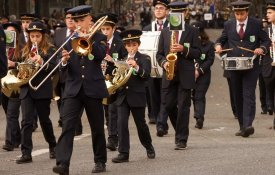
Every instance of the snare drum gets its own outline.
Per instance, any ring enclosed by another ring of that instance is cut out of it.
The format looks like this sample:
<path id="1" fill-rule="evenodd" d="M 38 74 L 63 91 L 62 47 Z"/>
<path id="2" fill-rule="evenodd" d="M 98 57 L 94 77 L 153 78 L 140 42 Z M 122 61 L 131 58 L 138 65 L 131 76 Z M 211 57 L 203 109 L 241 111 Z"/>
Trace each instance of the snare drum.
<path id="1" fill-rule="evenodd" d="M 143 31 L 143 33 L 140 38 L 141 44 L 139 47 L 139 50 L 141 53 L 149 55 L 151 60 L 151 77 L 156 78 L 161 78 L 163 74 L 163 70 L 162 67 L 159 66 L 156 59 L 156 55 L 158 47 L 158 43 L 159 39 L 160 31 Z"/>
<path id="2" fill-rule="evenodd" d="M 255 55 L 252 57 L 227 57 L 227 55 L 224 55 L 221 60 L 221 65 L 223 69 L 228 70 L 245 70 L 252 69 L 253 67 L 253 62 L 256 57 L 256 55 Z"/>

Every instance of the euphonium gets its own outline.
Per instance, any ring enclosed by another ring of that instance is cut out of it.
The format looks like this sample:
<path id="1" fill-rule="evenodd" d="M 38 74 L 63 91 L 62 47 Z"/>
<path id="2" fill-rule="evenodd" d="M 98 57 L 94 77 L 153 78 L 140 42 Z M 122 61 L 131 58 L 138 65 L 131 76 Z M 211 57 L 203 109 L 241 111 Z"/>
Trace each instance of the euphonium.
<path id="1" fill-rule="evenodd" d="M 168 80 L 172 80 L 174 77 L 175 64 L 177 59 L 177 53 L 175 53 L 171 51 L 172 49 L 173 44 L 176 44 L 176 38 L 175 31 L 172 31 L 170 46 L 170 51 L 168 55 L 167 54 L 166 59 L 168 63 L 168 67 L 166 71 L 166 79 Z"/>

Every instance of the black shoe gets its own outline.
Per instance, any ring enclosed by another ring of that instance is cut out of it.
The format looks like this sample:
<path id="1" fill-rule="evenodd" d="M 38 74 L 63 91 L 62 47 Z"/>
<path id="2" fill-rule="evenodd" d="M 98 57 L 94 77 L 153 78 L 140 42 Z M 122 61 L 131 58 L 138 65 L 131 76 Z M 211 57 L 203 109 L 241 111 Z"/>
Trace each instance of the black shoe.
<path id="1" fill-rule="evenodd" d="M 80 131 L 75 131 L 75 136 L 83 135 L 82 134 L 82 130 L 78 130 Z"/>
<path id="2" fill-rule="evenodd" d="M 243 132 L 241 136 L 244 137 L 248 137 L 253 134 L 254 134 L 254 128 L 251 126 L 248 127 L 243 130 Z"/>
<path id="3" fill-rule="evenodd" d="M 268 113 L 269 115 L 273 115 L 273 110 L 269 108 L 268 109 Z"/>
<path id="4" fill-rule="evenodd" d="M 95 165 L 93 169 L 92 168 L 92 173 L 96 173 L 105 172 L 106 171 L 106 167 L 105 163 L 98 162 L 96 163 L 95 164 Z"/>
<path id="5" fill-rule="evenodd" d="M 156 124 L 156 120 L 153 118 L 149 118 L 149 124 Z"/>
<path id="6" fill-rule="evenodd" d="M 55 159 L 56 157 L 55 147 L 51 147 L 53 148 L 49 148 L 49 158 L 51 159 Z"/>
<path id="7" fill-rule="evenodd" d="M 184 142 L 178 142 L 175 147 L 175 150 L 185 150 L 187 148 L 187 144 Z"/>
<path id="8" fill-rule="evenodd" d="M 14 146 L 6 144 L 2 146 L 2 150 L 3 149 L 7 151 L 13 151 L 14 150 Z"/>
<path id="9" fill-rule="evenodd" d="M 57 165 L 53 167 L 53 172 L 60 175 L 69 175 L 69 168 L 66 166 L 59 164 L 61 165 Z"/>
<path id="10" fill-rule="evenodd" d="M 163 128 L 158 128 L 157 131 L 157 136 L 159 137 L 163 137 L 165 134 L 165 132 Z"/>
<path id="11" fill-rule="evenodd" d="M 112 142 L 108 142 L 106 146 L 110 151 L 116 151 L 116 147 L 115 143 Z"/>
<path id="12" fill-rule="evenodd" d="M 113 158 L 112 161 L 112 162 L 117 163 L 129 162 L 129 156 L 130 155 L 126 154 L 119 153 L 118 156 Z"/>
<path id="13" fill-rule="evenodd" d="M 146 149 L 148 159 L 149 158 L 150 159 L 154 159 L 155 157 L 155 151 L 153 146 L 151 144 L 150 148 Z"/>
<path id="14" fill-rule="evenodd" d="M 18 159 L 16 161 L 17 164 L 31 163 L 32 161 L 32 157 L 29 155 L 23 155 Z"/>
<path id="15" fill-rule="evenodd" d="M 62 127 L 62 120 L 60 118 L 58 121 L 58 127 Z"/>
<path id="16" fill-rule="evenodd" d="M 234 136 L 242 136 L 243 135 L 243 131 L 241 130 L 240 130 L 234 134 L 236 135 Z"/>
<path id="17" fill-rule="evenodd" d="M 38 127 L 38 124 L 37 123 L 33 123 L 33 127 L 32 132 L 35 132 Z"/>
<path id="18" fill-rule="evenodd" d="M 195 128 L 202 129 L 203 125 L 203 121 L 204 122 L 202 119 L 197 119 L 196 122 Z"/>

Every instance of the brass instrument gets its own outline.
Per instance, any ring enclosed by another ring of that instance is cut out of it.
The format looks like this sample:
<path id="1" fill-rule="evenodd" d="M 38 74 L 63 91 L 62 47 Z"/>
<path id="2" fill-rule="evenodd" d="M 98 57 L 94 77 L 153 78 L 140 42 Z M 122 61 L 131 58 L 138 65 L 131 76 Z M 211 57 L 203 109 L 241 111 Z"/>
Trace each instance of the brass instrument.
<path id="1" fill-rule="evenodd" d="M 268 31 L 269 37 L 271 41 L 270 52 L 270 57 L 272 58 L 273 62 L 270 64 L 273 66 L 275 66 L 275 34 L 274 30 L 271 34 L 271 29 L 272 28 L 268 27 Z"/>
<path id="2" fill-rule="evenodd" d="M 176 40 L 175 31 L 172 31 L 170 46 L 170 51 L 168 55 L 167 54 L 166 59 L 168 63 L 168 67 L 166 71 L 166 79 L 168 80 L 172 80 L 174 77 L 175 64 L 177 59 L 177 53 L 175 53 L 171 51 L 172 49 L 172 45 L 175 44 L 176 44 Z"/>
<path id="3" fill-rule="evenodd" d="M 100 28 L 105 22 L 107 18 L 107 16 L 103 16 L 105 17 L 101 17 L 90 29 L 88 34 L 88 38 L 81 37 L 75 38 L 72 40 L 72 44 L 73 50 L 72 48 L 69 52 L 69 54 L 73 51 L 75 51 L 77 53 L 85 56 L 89 54 L 92 50 L 91 46 L 92 46 L 89 40 L 94 35 L 96 31 L 100 29 Z M 32 89 L 37 90 L 53 73 L 58 69 L 62 62 L 62 60 L 60 60 L 60 61 L 46 77 L 36 86 L 35 87 L 32 83 L 32 80 L 36 77 L 39 72 L 45 68 L 48 64 L 55 56 L 71 39 L 77 31 L 80 28 L 77 28 L 72 35 L 67 38 L 67 39 L 56 51 L 40 68 L 33 76 L 29 81 L 29 84 Z"/>
<path id="4" fill-rule="evenodd" d="M 12 97 L 14 94 L 18 94 L 21 86 L 27 84 L 31 78 L 37 71 L 39 67 L 37 63 L 32 62 L 30 58 L 28 58 L 23 62 L 18 64 L 18 68 L 9 70 L 7 74 L 1 81 L 1 85 L 3 93 L 8 97 Z M 38 49 L 36 49 L 36 53 L 30 53 L 30 57 L 32 57 L 36 55 L 34 54 L 38 54 Z M 37 45 L 37 43 L 34 43 L 34 47 L 38 48 Z"/>

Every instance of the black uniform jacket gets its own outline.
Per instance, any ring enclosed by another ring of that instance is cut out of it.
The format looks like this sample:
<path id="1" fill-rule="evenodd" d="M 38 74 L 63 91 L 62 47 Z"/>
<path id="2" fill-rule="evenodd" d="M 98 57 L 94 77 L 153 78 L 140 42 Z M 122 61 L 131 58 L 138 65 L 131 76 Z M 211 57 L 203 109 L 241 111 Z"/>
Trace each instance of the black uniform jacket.
<path id="1" fill-rule="evenodd" d="M 1 24 L 0 26 L 0 79 L 4 77 L 5 75 L 6 77 L 8 67 L 7 64 L 6 49 L 6 38 L 3 27 L 2 26 Z"/>
<path id="2" fill-rule="evenodd" d="M 52 84 L 51 78 L 48 78 L 36 91 L 32 89 L 29 85 L 30 84 L 23 85 L 20 90 L 20 99 L 24 99 L 26 97 L 27 93 L 31 93 L 30 94 L 33 99 L 51 99 L 53 95 Z M 45 66 L 37 76 L 33 79 L 32 84 L 35 86 L 39 84 L 51 71 L 56 65 L 56 57 L 54 57 L 48 64 L 48 66 Z M 41 50 L 38 51 L 40 55 L 44 62 L 43 64 L 52 56 L 55 51 L 55 49 L 54 47 L 50 47 L 48 50 L 46 55 L 45 56 Z"/>
<path id="3" fill-rule="evenodd" d="M 141 30 L 143 31 L 152 31 L 152 22 L 146 26 Z M 164 28 L 168 27 L 169 23 L 169 22 L 167 19 L 163 25 L 163 29 Z M 158 31 L 157 25 L 155 21 L 153 21 L 155 27 L 153 31 Z"/>
<path id="4" fill-rule="evenodd" d="M 108 93 L 103 74 L 101 68 L 101 63 L 106 55 L 106 36 L 98 32 L 97 31 L 91 39 L 90 38 L 90 43 L 92 43 L 92 50 L 90 55 L 86 56 L 82 56 L 78 55 L 74 52 L 71 53 L 67 65 L 62 67 L 62 71 L 67 71 L 67 78 L 65 84 L 64 98 L 74 97 L 79 93 L 81 86 L 84 91 L 86 96 L 93 98 L 97 98 L 99 99 L 103 98 L 108 97 Z M 66 45 L 65 49 L 69 51 L 71 50 L 71 41 Z"/>
<path id="5" fill-rule="evenodd" d="M 201 54 L 201 43 L 198 29 L 189 25 L 185 24 L 185 31 L 183 31 L 181 37 L 178 43 L 184 46 L 184 48 L 183 52 L 178 52 L 177 54 L 176 69 L 175 74 L 178 78 L 180 82 L 182 88 L 187 89 L 191 89 L 195 87 L 195 74 L 194 59 L 196 59 L 200 58 Z M 161 32 L 159 39 L 158 51 L 157 52 L 156 58 L 160 66 L 163 67 L 163 65 L 166 61 L 166 55 L 169 53 L 170 49 L 171 36 L 172 32 L 168 28 L 164 28 Z M 175 78 L 173 80 L 169 81 L 165 79 L 162 80 L 166 80 L 162 83 L 163 88 L 166 88 Z M 166 73 L 164 69 L 164 74 L 162 75 L 166 77 Z"/>
<path id="6" fill-rule="evenodd" d="M 198 70 L 200 74 L 201 75 L 206 73 L 209 72 L 212 65 L 214 63 L 215 53 L 214 43 L 210 41 L 206 41 L 208 42 L 202 43 L 202 49 L 201 47 L 202 54 L 200 58 L 196 60 L 199 65 Z"/>
<path id="7" fill-rule="evenodd" d="M 269 77 L 271 75 L 272 69 L 274 69 L 272 65 L 270 64 L 274 61 L 273 60 L 270 55 L 270 50 L 268 50 L 268 54 L 267 54 L 264 56 L 262 56 L 262 76 L 265 77 Z M 265 29 L 266 33 L 269 27 L 270 29 L 270 33 L 275 32 L 275 31 L 272 31 L 272 26 L 270 25 L 269 24 L 268 28 Z"/>
<path id="8" fill-rule="evenodd" d="M 251 57 L 254 55 L 252 52 L 243 50 L 237 47 L 243 47 L 254 51 L 257 48 L 261 47 L 266 55 L 268 49 L 270 45 L 270 41 L 267 34 L 262 28 L 261 21 L 258 20 L 252 17 L 248 17 L 247 25 L 245 31 L 243 40 L 241 40 L 238 33 L 237 34 L 236 25 L 237 24 L 236 19 L 234 19 L 230 20 L 225 23 L 224 29 L 220 38 L 218 38 L 216 42 L 217 44 L 221 44 L 223 46 L 227 44 L 228 48 L 233 48 L 233 50 L 227 52 L 227 56 L 230 57 Z M 254 62 L 254 67 L 258 67 L 259 66 L 259 62 L 258 57 Z"/>
<path id="9" fill-rule="evenodd" d="M 124 101 L 125 97 L 130 107 L 145 107 L 146 105 L 146 88 L 145 90 L 147 80 L 150 76 L 151 66 L 150 58 L 148 55 L 142 54 L 138 51 L 135 56 L 135 59 L 139 68 L 137 73 L 136 71 L 136 75 L 132 74 L 126 85 L 119 89 L 118 88 L 117 95 L 117 102 L 116 100 L 117 105 L 120 105 Z"/>
<path id="10" fill-rule="evenodd" d="M 109 53 L 112 58 L 114 58 L 114 54 L 117 54 L 118 57 L 117 60 L 123 60 L 127 55 L 128 54 L 120 37 L 116 35 L 114 35 L 110 48 L 110 53 Z M 105 75 L 110 74 L 108 75 L 112 75 L 112 72 L 114 68 L 115 68 L 114 63 L 110 62 L 107 63 L 107 68 L 105 74 Z"/>

